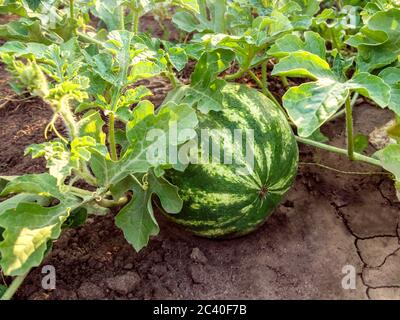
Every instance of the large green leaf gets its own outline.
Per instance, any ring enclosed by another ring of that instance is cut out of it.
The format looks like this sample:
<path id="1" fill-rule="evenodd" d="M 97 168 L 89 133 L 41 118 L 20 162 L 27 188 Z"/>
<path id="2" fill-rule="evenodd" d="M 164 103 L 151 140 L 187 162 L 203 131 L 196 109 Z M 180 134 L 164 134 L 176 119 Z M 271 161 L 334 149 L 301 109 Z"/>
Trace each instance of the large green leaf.
<path id="1" fill-rule="evenodd" d="M 338 111 L 345 102 L 349 94 L 349 92 L 342 83 L 336 82 L 332 80 L 328 80 L 324 82 L 315 82 L 303 84 L 297 87 L 292 88 L 288 90 L 284 97 L 284 106 L 288 112 L 290 117 L 298 128 L 298 134 L 303 137 L 309 137 Z"/>
<path id="2" fill-rule="evenodd" d="M 26 18 L 22 18 L 17 21 L 12 21 L 5 25 L 0 25 L 0 39 L 7 40 L 14 40 L 28 42 L 34 42 L 46 44 L 50 44 L 54 41 L 55 42 L 60 42 L 63 40 L 61 38 L 52 33 L 45 32 L 41 26 L 40 21 L 36 20 L 31 20 Z"/>
<path id="3" fill-rule="evenodd" d="M 379 77 L 366 73 L 358 74 L 346 83 L 346 88 L 357 92 L 363 96 L 368 98 L 372 100 L 376 103 L 381 107 L 384 108 L 388 106 L 390 99 L 390 87 L 386 84 Z"/>
<path id="4" fill-rule="evenodd" d="M 99 144 L 105 145 L 106 139 L 106 135 L 103 131 L 103 127 L 105 123 L 98 111 L 91 110 L 82 117 L 78 123 L 79 131 L 79 135 L 82 137 L 90 137 L 96 141 Z"/>
<path id="5" fill-rule="evenodd" d="M 113 31 L 108 35 L 108 39 L 104 44 L 104 49 L 99 53 L 92 56 L 85 51 L 84 54 L 87 62 L 91 68 L 92 72 L 96 74 L 106 82 L 114 87 L 114 91 L 121 92 L 123 88 L 140 80 L 152 77 L 159 75 L 167 70 L 167 66 L 166 53 L 160 47 L 160 41 L 151 38 L 145 35 L 135 36 L 130 31 Z"/>
<path id="6" fill-rule="evenodd" d="M 68 149 L 63 143 L 56 141 L 33 145 L 27 148 L 26 153 L 32 155 L 33 160 L 44 156 L 47 162 L 47 167 L 51 175 L 57 179 L 57 184 L 60 186 L 64 184 L 65 179 L 72 175 L 73 170 L 77 170 L 79 172 L 81 169 L 82 163 L 88 162 L 91 158 L 91 149 L 97 146 L 97 143 L 95 139 L 89 136 L 84 136 L 73 139 Z"/>
<path id="7" fill-rule="evenodd" d="M 395 184 L 397 192 L 397 195 L 400 201 L 400 145 L 396 144 L 388 146 L 384 149 L 377 152 L 375 155 L 381 162 L 383 168 L 390 172 L 394 175 L 395 180 Z"/>
<path id="8" fill-rule="evenodd" d="M 159 234 L 159 227 L 154 216 L 152 201 L 152 196 L 157 195 L 163 208 L 169 213 L 174 214 L 178 213 L 182 210 L 183 203 L 178 194 L 178 188 L 172 185 L 165 178 L 157 178 L 151 171 L 146 177 L 143 185 L 139 183 L 137 179 L 130 177 L 127 178 L 114 188 L 114 192 L 120 193 L 129 191 L 133 192 L 132 200 L 120 211 L 116 218 L 116 225 L 123 230 L 125 237 L 135 250 L 139 251 L 148 244 L 150 237 Z"/>
<path id="9" fill-rule="evenodd" d="M 7 289 L 7 287 L 3 285 L 0 285 L 0 298 L 3 296 Z M 1 240 L 1 235 L 0 238 Z M 1 230 L 0 232 L 1 234 Z"/>
<path id="10" fill-rule="evenodd" d="M 134 109 L 132 116 L 132 120 L 127 123 L 127 135 L 129 146 L 126 152 L 118 162 L 111 161 L 109 157 L 95 152 L 92 157 L 92 168 L 101 185 L 107 186 L 114 185 L 124 179 L 131 174 L 146 173 L 152 168 L 157 168 L 170 165 L 175 165 L 175 159 L 170 157 L 170 151 L 183 144 L 194 137 L 195 133 L 192 129 L 196 128 L 198 120 L 194 109 L 185 104 L 180 104 L 170 103 L 165 105 L 155 114 L 154 106 L 150 103 L 143 103 Z M 190 130 L 191 135 L 182 136 L 180 133 L 185 130 Z M 177 134 L 176 139 L 169 138 Z"/>
<path id="11" fill-rule="evenodd" d="M 327 58 L 326 57 L 326 48 L 324 39 L 317 33 L 310 31 L 304 32 L 304 41 L 297 35 L 293 34 L 289 34 L 282 37 L 278 39 L 268 52 L 269 55 L 279 58 L 281 58 L 291 53 L 299 51 L 305 51 L 316 55 L 323 59 Z"/>
<path id="12" fill-rule="evenodd" d="M 394 144 L 388 146 L 384 149 L 379 151 L 374 155 L 381 161 L 383 167 L 394 175 L 397 181 L 400 181 L 400 145 Z"/>
<path id="13" fill-rule="evenodd" d="M 390 86 L 391 90 L 390 95 L 391 93 L 391 100 L 390 98 L 389 108 L 395 112 L 399 117 L 400 115 L 400 68 L 389 67 L 389 68 L 384 69 L 379 75 L 385 82 L 387 84 Z"/>
<path id="14" fill-rule="evenodd" d="M 400 9 L 389 9 L 391 10 L 377 12 L 368 20 L 366 25 L 361 29 L 360 33 L 350 38 L 347 42 L 350 45 L 358 48 L 358 55 L 357 60 L 360 71 L 372 72 L 377 69 L 388 65 L 397 60 L 400 53 Z"/>
<path id="15" fill-rule="evenodd" d="M 25 0 L 28 5 L 30 9 L 35 10 L 41 5 L 42 1 L 43 0 Z"/>
<path id="16" fill-rule="evenodd" d="M 15 1 L 11 2 L 6 1 L 8 2 L 2 1 L 0 7 L 0 14 L 14 14 L 23 17 L 28 17 L 28 13 L 26 8 L 25 8 L 23 4 Z"/>
<path id="17" fill-rule="evenodd" d="M 290 77 L 302 77 L 309 78 L 315 80 L 325 78 L 331 79 L 334 78 L 334 74 L 331 70 L 329 64 L 323 59 L 316 55 L 309 52 L 303 51 L 299 51 L 292 53 L 280 60 L 280 61 L 275 67 L 272 74 Z"/>
<path id="18" fill-rule="evenodd" d="M 117 0 L 96 0 L 94 6 L 91 11 L 94 15 L 103 21 L 107 27 L 108 31 L 119 30 L 121 25 L 120 14 L 119 15 L 121 4 L 125 1 Z"/>
<path id="19" fill-rule="evenodd" d="M 219 74 L 228 69 L 234 58 L 232 51 L 224 49 L 219 49 L 208 53 L 204 53 L 196 66 L 191 78 L 192 81 L 190 86 L 183 86 L 171 93 L 169 100 L 187 104 L 196 108 L 201 112 L 206 114 L 212 111 L 220 111 L 223 96 L 221 92 L 226 83 L 225 81 L 217 78 Z"/>
<path id="20" fill-rule="evenodd" d="M 10 182 L 17 177 L 9 176 L 0 176 L 0 195 L 1 193 L 9 182 Z"/>
<path id="21" fill-rule="evenodd" d="M 57 239 L 60 235 L 62 226 L 68 217 L 71 211 L 76 209 L 81 206 L 83 200 L 72 195 L 62 193 L 57 186 L 57 182 L 55 178 L 47 174 L 29 175 L 16 178 L 3 190 L 1 196 L 7 196 L 11 194 L 17 194 L 18 200 L 11 198 L 12 204 L 12 208 L 10 208 L 10 202 L 2 203 L 4 210 L 0 210 L 0 227 L 4 228 L 3 236 L 4 240 L 0 244 L 0 251 L 2 258 L 0 262 L 3 271 L 6 275 L 15 276 L 23 275 L 32 268 L 40 265 L 47 248 L 48 241 Z M 38 203 L 31 201 L 34 196 L 57 200 L 59 204 L 49 207 L 45 207 Z M 26 194 L 31 196 L 31 199 L 25 197 Z"/>
<path id="22" fill-rule="evenodd" d="M 15 41 L 9 41 L 4 44 L 4 45 L 0 47 L 0 53 L 5 53 L 12 54 L 16 57 L 28 57 L 32 56 L 32 55 L 38 59 L 40 59 L 44 58 L 47 47 L 46 45 L 38 43 L 32 43 L 30 42 L 26 43 Z"/>
<path id="23" fill-rule="evenodd" d="M 344 104 L 346 100 L 352 92 L 357 92 L 362 95 L 373 100 L 380 106 L 384 108 L 389 104 L 390 96 L 390 87 L 379 77 L 366 73 L 359 73 L 350 80 L 346 81 L 333 72 L 327 62 L 315 54 L 303 51 L 297 51 L 283 58 L 275 67 L 272 73 L 274 75 L 296 77 L 304 77 L 316 80 L 315 82 L 307 83 L 289 89 L 283 98 L 283 104 L 292 120 L 298 128 L 298 132 L 300 136 L 306 137 L 310 136 L 336 113 Z"/>

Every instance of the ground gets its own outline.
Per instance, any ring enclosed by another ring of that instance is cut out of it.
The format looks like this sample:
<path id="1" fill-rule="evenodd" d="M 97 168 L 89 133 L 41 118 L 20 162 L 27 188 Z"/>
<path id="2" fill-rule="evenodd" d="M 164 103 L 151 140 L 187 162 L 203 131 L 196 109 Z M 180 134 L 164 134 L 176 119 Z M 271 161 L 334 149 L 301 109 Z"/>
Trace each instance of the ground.
<path id="1" fill-rule="evenodd" d="M 18 299 L 276 299 L 389 299 L 400 298 L 400 250 L 399 237 L 400 207 L 390 180 L 384 175 L 346 175 L 327 170 L 307 163 L 319 162 L 345 171 L 380 172 L 376 168 L 353 163 L 342 157 L 302 146 L 301 151 L 302 164 L 294 187 L 272 217 L 262 228 L 250 236 L 228 241 L 214 241 L 194 237 L 159 216 L 161 234 L 151 240 L 149 247 L 136 254 L 114 225 L 113 216 L 90 218 L 87 225 L 77 230 L 66 230 L 43 265 L 54 265 L 57 273 L 57 289 L 51 292 L 41 289 L 41 267 L 33 271 L 17 295 Z M 43 131 L 52 114 L 40 101 L 29 100 L 21 102 L 12 102 L 0 109 L 0 175 L 14 175 L 29 172 L 41 172 L 45 169 L 42 160 L 32 161 L 22 155 L 26 145 L 43 141 Z M 357 107 L 355 113 L 356 129 L 367 134 L 391 119 L 391 114 L 364 103 Z M 335 146 L 344 146 L 344 119 L 339 119 L 325 127 L 323 131 Z M 353 266 L 357 272 L 356 290 L 346 290 L 342 288 L 343 271 L 346 266 Z M 167 87 L 161 78 L 150 85 L 157 94 L 153 101 L 161 101 Z M 4 81 L 1 88 L 5 96 L 10 94 Z"/>

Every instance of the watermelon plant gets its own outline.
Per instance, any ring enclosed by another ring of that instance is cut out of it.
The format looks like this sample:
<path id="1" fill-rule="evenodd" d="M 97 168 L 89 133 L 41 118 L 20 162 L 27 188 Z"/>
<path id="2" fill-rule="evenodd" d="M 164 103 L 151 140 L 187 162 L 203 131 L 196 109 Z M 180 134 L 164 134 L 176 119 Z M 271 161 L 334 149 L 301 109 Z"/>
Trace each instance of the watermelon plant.
<path id="1" fill-rule="evenodd" d="M 140 251 L 159 230 L 153 207 L 157 207 L 172 220 L 198 235 L 214 238 L 240 236 L 251 232 L 268 218 L 295 181 L 298 163 L 298 142 L 347 156 L 352 161 L 361 161 L 388 171 L 392 175 L 400 197 L 400 71 L 399 60 L 400 6 L 396 1 L 244 0 L 92 0 L 2 0 L 0 4 L 0 13 L 20 17 L 0 26 L 0 38 L 6 42 L 0 48 L 0 58 L 13 79 L 11 85 L 16 93 L 41 99 L 54 114 L 45 130 L 43 143 L 27 147 L 25 155 L 46 160 L 47 173 L 0 177 L 0 262 L 2 274 L 15 278 L 9 287 L 0 286 L 0 296 L 10 300 L 32 268 L 39 266 L 64 229 L 81 226 L 90 215 L 116 214 L 115 222 L 135 250 Z M 361 151 L 368 141 L 353 131 L 353 109 L 359 97 L 364 97 L 381 108 L 390 108 L 396 120 L 387 132 L 392 142 L 371 157 Z M 140 32 L 139 24 L 141 16 L 156 12 L 160 6 L 170 8 L 172 23 L 186 35 L 185 40 L 177 43 Z M 331 146 L 320 130 L 323 125 L 342 116 L 346 118 L 347 150 Z M 159 109 L 148 100 L 153 93 L 139 81 L 157 76 L 165 77 L 173 87 Z M 211 142 L 225 139 L 223 144 L 201 145 L 200 149 L 192 148 L 207 129 Z M 187 84 L 177 76 L 192 60 L 195 66 Z M 286 90 L 282 98 L 273 93 L 270 79 Z M 232 131 L 239 136 L 238 140 L 232 140 Z M 254 88 L 236 82 L 250 82 Z M 207 155 L 199 162 L 199 154 Z"/>

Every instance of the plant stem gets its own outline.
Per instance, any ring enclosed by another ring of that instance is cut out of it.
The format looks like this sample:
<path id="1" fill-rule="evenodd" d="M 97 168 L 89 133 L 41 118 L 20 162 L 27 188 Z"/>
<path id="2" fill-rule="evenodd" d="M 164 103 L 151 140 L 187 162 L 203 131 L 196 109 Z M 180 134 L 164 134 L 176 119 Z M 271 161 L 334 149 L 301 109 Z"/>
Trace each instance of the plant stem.
<path id="1" fill-rule="evenodd" d="M 104 208 L 110 208 L 123 206 L 128 203 L 129 200 L 128 197 L 124 196 L 125 197 L 122 197 L 118 200 L 113 201 L 115 200 L 102 199 L 98 201 L 97 200 L 97 204 Z"/>
<path id="2" fill-rule="evenodd" d="M 81 170 L 80 174 L 81 176 L 85 181 L 93 186 L 98 186 L 98 184 L 97 180 L 93 175 L 89 169 L 88 165 L 86 162 L 82 161 L 81 166 Z"/>
<path id="3" fill-rule="evenodd" d="M 70 107 L 69 103 L 68 98 L 67 98 L 60 100 L 60 105 L 58 109 L 59 114 L 60 114 L 63 121 L 69 132 L 69 133 L 71 140 L 75 139 L 79 134 L 78 130 L 78 126 L 75 119 Z"/>
<path id="4" fill-rule="evenodd" d="M 340 51 L 341 47 L 341 46 L 338 42 L 333 31 L 333 29 L 331 29 L 330 32 L 332 39 L 333 50 L 334 49 L 336 49 Z"/>
<path id="5" fill-rule="evenodd" d="M 0 300 L 5 301 L 11 300 L 28 275 L 30 271 L 25 274 L 21 276 L 16 277 L 3 295 L 0 299 Z"/>
<path id="6" fill-rule="evenodd" d="M 343 155 L 348 155 L 348 151 L 345 149 L 343 149 L 328 145 L 308 139 L 296 136 L 296 140 L 301 143 L 315 147 L 321 149 L 338 154 Z M 354 153 L 354 160 L 359 161 L 365 162 L 372 165 L 382 168 L 381 163 L 379 160 L 366 156 L 356 153 Z"/>
<path id="7" fill-rule="evenodd" d="M 115 135 L 115 114 L 112 112 L 109 116 L 109 141 L 111 157 L 112 160 L 116 161 L 118 160 L 116 144 Z"/>
<path id="8" fill-rule="evenodd" d="M 271 100 L 272 100 L 275 105 L 286 115 L 288 114 L 286 112 L 281 105 L 275 97 L 268 89 L 266 86 L 264 86 L 263 82 L 259 80 L 255 74 L 250 70 L 249 69 L 248 73 L 251 77 L 257 84 L 260 88 L 263 88 L 263 93 Z"/>
<path id="9" fill-rule="evenodd" d="M 71 186 L 70 188 L 71 192 L 78 194 L 82 196 L 92 196 L 93 194 L 93 192 L 86 190 Z"/>
<path id="10" fill-rule="evenodd" d="M 280 78 L 283 85 L 285 89 L 289 88 L 289 83 L 286 76 L 281 76 Z"/>
<path id="11" fill-rule="evenodd" d="M 261 85 L 263 93 L 266 95 L 267 95 L 269 90 L 268 91 L 268 86 L 267 69 L 267 61 L 266 61 L 262 63 L 262 81 Z"/>
<path id="12" fill-rule="evenodd" d="M 247 71 L 246 69 L 242 68 L 240 70 L 233 74 L 228 75 L 223 78 L 228 81 L 232 81 L 242 77 L 243 76 L 244 76 Z"/>
<path id="13" fill-rule="evenodd" d="M 351 161 L 355 161 L 354 150 L 354 136 L 353 115 L 353 110 L 351 105 L 350 94 L 346 100 L 346 124 L 347 138 L 348 156 Z"/>
<path id="14" fill-rule="evenodd" d="M 341 117 L 346 114 L 346 109 L 343 109 L 330 118 L 329 121 L 333 121 Z M 352 107 L 354 107 L 357 102 L 357 101 L 359 97 L 359 93 L 355 93 L 355 94 L 352 99 L 351 104 Z"/>
<path id="15" fill-rule="evenodd" d="M 101 47 L 104 47 L 104 44 L 100 41 L 87 35 L 83 33 L 78 31 L 77 33 L 78 37 L 82 40 L 86 42 L 95 44 Z"/>
<path id="16" fill-rule="evenodd" d="M 139 31 L 139 23 L 141 14 L 141 10 L 139 8 L 135 7 L 132 11 L 133 18 L 132 19 L 132 27 L 131 31 L 136 35 Z"/>
<path id="17" fill-rule="evenodd" d="M 353 97 L 351 101 L 351 105 L 353 108 L 356 104 L 359 97 L 359 93 L 357 92 L 356 92 Z"/>
<path id="18" fill-rule="evenodd" d="M 207 7 L 206 0 L 198 0 L 200 15 L 206 20 L 208 20 Z"/>
<path id="19" fill-rule="evenodd" d="M 214 23 L 215 31 L 218 33 L 225 33 L 226 29 L 225 22 L 226 4 L 226 0 L 218 0 L 214 2 L 215 10 L 214 19 Z"/>
<path id="20" fill-rule="evenodd" d="M 70 18 L 73 19 L 74 19 L 75 14 L 74 13 L 74 0 L 70 0 Z"/>
<path id="21" fill-rule="evenodd" d="M 165 72 L 164 74 L 170 81 L 174 89 L 178 87 L 178 86 L 182 84 L 181 82 L 176 75 L 174 71 L 174 68 L 171 61 L 169 57 L 167 55 L 166 59 L 167 57 L 168 65 L 167 63 L 168 72 Z"/>
<path id="22" fill-rule="evenodd" d="M 121 30 L 125 30 L 125 6 L 123 5 L 121 5 L 119 14 L 120 18 L 120 28 Z"/>
<path id="23" fill-rule="evenodd" d="M 165 73 L 165 75 L 170 81 L 174 89 L 177 88 L 180 82 L 177 78 L 171 66 L 168 67 L 169 71 L 170 72 Z"/>

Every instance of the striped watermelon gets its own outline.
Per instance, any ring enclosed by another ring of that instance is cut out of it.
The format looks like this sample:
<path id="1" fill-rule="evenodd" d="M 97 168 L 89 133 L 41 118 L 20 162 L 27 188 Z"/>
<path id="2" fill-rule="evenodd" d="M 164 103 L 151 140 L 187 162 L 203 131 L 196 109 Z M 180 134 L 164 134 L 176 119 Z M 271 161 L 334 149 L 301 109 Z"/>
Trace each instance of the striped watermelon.
<path id="1" fill-rule="evenodd" d="M 184 173 L 173 171 L 168 173 L 169 180 L 180 188 L 180 194 L 184 202 L 184 209 L 180 214 L 167 216 L 172 220 L 197 235 L 211 238 L 234 237 L 248 234 L 264 223 L 291 187 L 296 176 L 298 165 L 298 147 L 291 129 L 283 113 L 267 98 L 256 90 L 241 85 L 229 84 L 223 89 L 224 99 L 222 112 L 211 112 L 207 115 L 199 113 L 200 129 L 218 129 L 227 128 L 232 131 L 236 129 L 254 129 L 254 172 L 250 175 L 239 175 L 237 169 L 242 168 L 245 151 L 245 139 L 243 139 L 243 148 L 240 152 L 243 156 L 232 164 L 191 164 Z M 239 144 L 233 144 L 233 148 L 237 148 Z"/>

